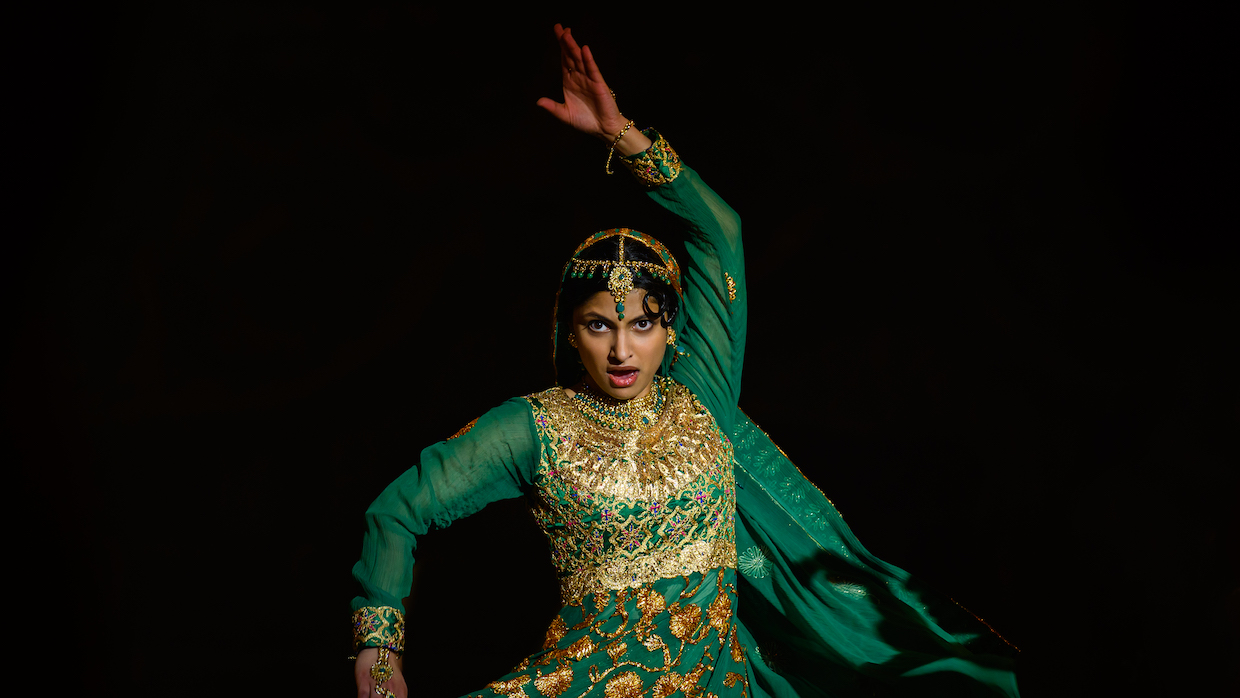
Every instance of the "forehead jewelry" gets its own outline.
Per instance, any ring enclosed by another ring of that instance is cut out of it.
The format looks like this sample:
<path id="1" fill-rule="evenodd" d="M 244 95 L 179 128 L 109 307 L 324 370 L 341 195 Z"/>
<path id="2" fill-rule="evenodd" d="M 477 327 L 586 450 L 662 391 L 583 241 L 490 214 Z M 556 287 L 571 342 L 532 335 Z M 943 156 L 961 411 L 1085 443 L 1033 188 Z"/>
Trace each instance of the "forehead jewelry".
<path id="1" fill-rule="evenodd" d="M 594 242 L 609 235 L 618 237 L 618 260 L 586 260 L 574 258 L 570 260 L 571 278 L 593 278 L 597 270 L 608 279 L 607 287 L 615 302 L 618 318 L 623 320 L 625 316 L 624 301 L 635 287 L 634 279 L 644 273 L 671 285 L 679 296 L 681 292 L 679 282 L 679 271 L 673 258 L 656 240 L 637 232 L 626 229 L 613 229 L 595 234 L 578 248 L 578 252 Z M 625 259 L 624 238 L 631 235 L 645 242 L 663 258 L 665 265 L 655 263 Z"/>
<path id="2" fill-rule="evenodd" d="M 608 279 L 608 288 L 616 304 L 616 310 L 618 314 L 618 319 L 624 319 L 624 306 L 623 301 L 634 288 L 633 279 L 633 270 L 625 265 L 624 254 L 624 237 L 619 237 L 618 260 L 615 267 L 611 270 Z"/>

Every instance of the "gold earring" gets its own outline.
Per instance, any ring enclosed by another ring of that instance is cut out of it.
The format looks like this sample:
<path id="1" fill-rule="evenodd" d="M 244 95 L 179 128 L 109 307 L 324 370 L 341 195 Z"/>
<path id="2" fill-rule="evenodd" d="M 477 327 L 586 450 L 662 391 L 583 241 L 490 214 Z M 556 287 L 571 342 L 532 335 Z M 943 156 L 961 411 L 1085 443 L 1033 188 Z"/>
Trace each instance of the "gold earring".
<path id="1" fill-rule="evenodd" d="M 572 348 L 578 348 L 578 343 L 575 334 L 571 332 L 567 334 L 567 341 Z"/>
<path id="2" fill-rule="evenodd" d="M 675 346 L 676 340 L 676 335 L 675 330 L 669 327 L 667 330 L 667 336 L 666 343 L 671 346 Z"/>

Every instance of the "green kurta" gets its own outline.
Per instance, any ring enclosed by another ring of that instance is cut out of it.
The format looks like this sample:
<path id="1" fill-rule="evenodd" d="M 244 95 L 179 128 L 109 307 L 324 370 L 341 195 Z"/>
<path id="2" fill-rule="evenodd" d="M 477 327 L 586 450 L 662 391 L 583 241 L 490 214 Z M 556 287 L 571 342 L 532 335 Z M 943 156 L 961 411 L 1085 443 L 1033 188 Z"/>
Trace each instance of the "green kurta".
<path id="1" fill-rule="evenodd" d="M 563 608 L 549 627 L 543 647 L 473 696 L 723 696 L 1018 695 L 1010 660 L 969 650 L 968 646 L 1003 646 L 987 628 L 952 603 L 914 589 L 906 573 L 873 557 L 856 540 L 829 501 L 737 407 L 745 341 L 746 293 L 739 217 L 653 132 L 651 149 L 625 162 L 650 187 L 649 196 L 684 222 L 688 255 L 682 266 L 683 305 L 675 326 L 684 353 L 654 384 L 662 407 L 650 426 L 629 430 L 609 424 L 558 388 L 503 403 L 456 437 L 423 450 L 419 463 L 391 484 L 367 511 L 369 527 L 354 575 L 362 589 L 353 603 L 357 644 L 402 649 L 401 600 L 409 591 L 416 538 L 501 499 L 528 496 L 560 574 Z"/>

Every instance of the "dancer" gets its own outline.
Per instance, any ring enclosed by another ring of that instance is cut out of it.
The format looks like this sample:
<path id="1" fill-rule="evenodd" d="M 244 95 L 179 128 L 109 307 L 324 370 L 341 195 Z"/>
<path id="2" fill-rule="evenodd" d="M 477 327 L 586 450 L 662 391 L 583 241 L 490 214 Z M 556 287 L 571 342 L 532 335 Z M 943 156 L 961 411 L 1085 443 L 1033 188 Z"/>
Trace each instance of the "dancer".
<path id="1" fill-rule="evenodd" d="M 625 168 L 646 185 L 650 199 L 679 218 L 685 238 L 686 257 L 677 261 L 659 241 L 643 232 L 618 227 L 589 235 L 564 265 L 552 332 L 558 386 L 492 408 L 456 435 L 423 451 L 418 464 L 393 482 L 369 509 L 362 556 L 353 571 L 361 591 L 353 602 L 358 696 L 416 695 L 416 676 L 404 676 L 397 658 L 404 649 L 402 599 L 409 591 L 416 538 L 501 499 L 528 496 L 559 573 L 562 605 L 539 649 L 470 696 L 627 697 L 951 695 L 1017 696 L 1009 659 L 973 650 L 1004 646 L 1003 641 L 955 604 L 915 588 L 906 573 L 873 557 L 859 544 L 828 500 L 738 408 L 746 333 L 747 295 L 739 218 L 652 128 L 640 130 L 620 113 L 588 47 L 578 46 L 569 30 L 554 27 L 561 49 L 564 102 L 542 99 L 538 104 L 566 124 L 609 145 L 607 168 Z"/>

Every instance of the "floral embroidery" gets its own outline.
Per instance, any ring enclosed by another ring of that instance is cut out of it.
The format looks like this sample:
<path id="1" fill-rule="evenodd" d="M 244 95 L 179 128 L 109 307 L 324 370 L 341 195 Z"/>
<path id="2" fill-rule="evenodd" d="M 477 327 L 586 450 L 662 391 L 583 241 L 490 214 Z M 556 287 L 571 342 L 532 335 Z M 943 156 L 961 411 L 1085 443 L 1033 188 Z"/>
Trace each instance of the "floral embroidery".
<path id="1" fill-rule="evenodd" d="M 762 546 L 753 546 L 738 555 L 738 570 L 747 576 L 753 578 L 764 578 L 770 574 L 774 565 L 768 556 L 768 551 Z"/>
<path id="2" fill-rule="evenodd" d="M 405 641 L 405 621 L 403 613 L 397 608 L 385 606 L 375 607 L 368 607 L 357 608 L 352 617 L 354 652 L 363 647 L 385 647 L 399 654 L 404 653 Z"/>

